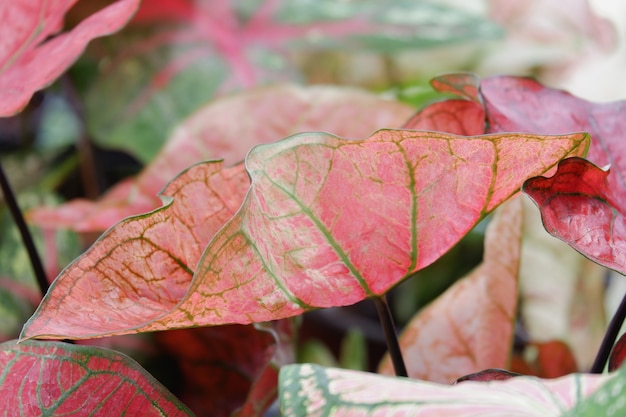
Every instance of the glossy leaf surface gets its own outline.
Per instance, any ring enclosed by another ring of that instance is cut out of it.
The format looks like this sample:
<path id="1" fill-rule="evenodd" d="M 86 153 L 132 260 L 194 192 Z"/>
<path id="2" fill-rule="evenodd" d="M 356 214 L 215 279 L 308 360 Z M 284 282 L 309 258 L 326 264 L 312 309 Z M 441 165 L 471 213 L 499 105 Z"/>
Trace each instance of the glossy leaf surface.
<path id="1" fill-rule="evenodd" d="M 126 416 L 131 415 L 154 416 L 192 416 L 191 412 L 157 381 L 129 357 L 113 351 L 55 342 L 28 341 L 23 343 L 9 342 L 0 345 L 0 414 L 7 416 L 34 417 L 44 415 L 56 416 L 67 415 L 83 415 L 87 409 L 95 416 Z"/>
<path id="2" fill-rule="evenodd" d="M 40 208 L 29 213 L 29 220 L 36 224 L 53 228 L 70 228 L 77 231 L 103 231 L 125 217 L 145 212 L 159 207 L 161 203 L 157 195 L 169 180 L 193 163 L 211 159 L 224 159 L 224 164 L 229 165 L 242 161 L 251 147 L 304 131 L 327 131 L 348 138 L 363 139 L 376 130 L 385 127 L 399 127 L 412 115 L 413 108 L 358 89 L 315 86 L 309 87 L 277 86 L 253 90 L 216 100 L 197 111 L 176 128 L 165 146 L 148 166 L 136 178 L 119 183 L 98 201 L 74 200 L 57 208 Z M 232 116 L 239 114 L 247 115 L 232 123 Z"/>
<path id="3" fill-rule="evenodd" d="M 316 365 L 288 365 L 281 370 L 279 384 L 281 408 L 282 415 L 286 417 L 305 416 L 363 416 L 380 415 L 434 417 L 480 417 L 489 416 L 558 417 L 596 390 L 601 391 L 600 385 L 610 380 L 611 376 L 587 375 L 576 374 L 553 380 L 544 380 L 526 377 L 516 377 L 505 381 L 489 382 L 466 381 L 455 385 L 442 385 L 423 381 L 400 378 L 394 378 L 360 372 L 321 367 Z"/>
<path id="4" fill-rule="evenodd" d="M 405 327 L 400 338 L 400 345 L 404 356 L 409 377 L 441 383 L 451 383 L 464 375 L 475 373 L 488 368 L 507 368 L 513 339 L 518 293 L 518 269 L 521 246 L 522 216 L 522 200 L 516 197 L 498 209 L 488 227 L 485 239 L 485 253 L 483 263 L 467 276 L 457 282 L 417 314 Z M 394 374 L 388 356 L 381 366 L 381 373 Z"/>
<path id="5" fill-rule="evenodd" d="M 184 327 L 266 321 L 297 315 L 310 309 L 347 305 L 385 292 L 415 271 L 430 264 L 450 248 L 484 216 L 519 190 L 521 182 L 530 176 L 549 171 L 561 158 L 586 152 L 588 136 L 580 134 L 553 137 L 512 134 L 466 137 L 429 132 L 383 130 L 362 141 L 352 141 L 321 133 L 297 135 L 274 144 L 258 146 L 249 153 L 245 163 L 253 182 L 239 211 L 211 238 L 216 231 L 203 230 L 202 238 L 192 239 L 193 251 L 208 244 L 196 268 L 195 255 L 183 250 L 190 240 L 187 225 L 171 235 L 155 232 L 161 228 L 169 206 L 150 215 L 128 219 L 109 231 L 92 248 L 63 272 L 23 331 L 22 337 L 62 337 L 77 338 Z M 211 213 L 239 207 L 234 196 L 226 203 L 216 198 L 217 209 L 198 196 L 201 189 L 196 189 L 187 202 L 175 196 L 173 205 L 182 200 L 181 208 L 194 207 L 193 212 L 170 220 L 181 223 L 190 215 L 200 227 Z M 186 184 L 188 174 L 183 174 L 174 183 Z M 118 249 L 130 241 L 134 251 Z M 211 163 L 195 167 L 202 173 Z M 152 244 L 153 239 L 165 239 L 164 243 Z M 196 275 L 189 286 L 192 270 Z"/>
<path id="6" fill-rule="evenodd" d="M 113 33 L 125 25 L 139 5 L 140 0 L 120 0 L 85 19 L 70 31 L 58 34 L 62 28 L 64 15 L 77 0 L 46 2 L 27 0 L 25 1 L 7 1 L 0 4 L 0 73 L 0 117 L 10 116 L 19 112 L 28 102 L 34 93 L 50 84 L 66 70 L 81 54 L 89 41 L 95 38 Z"/>

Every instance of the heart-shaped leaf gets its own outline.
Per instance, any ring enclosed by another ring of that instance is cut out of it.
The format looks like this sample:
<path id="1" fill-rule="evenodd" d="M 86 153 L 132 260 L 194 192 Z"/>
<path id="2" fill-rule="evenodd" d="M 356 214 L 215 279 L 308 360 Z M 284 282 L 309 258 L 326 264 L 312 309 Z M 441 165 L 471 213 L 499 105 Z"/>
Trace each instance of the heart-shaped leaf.
<path id="1" fill-rule="evenodd" d="M 408 106 L 358 89 L 319 86 L 303 87 L 284 85 L 249 91 L 213 101 L 196 112 L 176 128 L 165 146 L 137 178 L 119 183 L 97 202 L 80 199 L 72 201 L 57 208 L 40 208 L 29 213 L 29 221 L 38 225 L 53 228 L 69 228 L 80 232 L 105 230 L 123 218 L 151 210 L 161 206 L 157 194 L 168 181 L 192 163 L 204 160 L 222 158 L 227 166 L 240 162 L 251 147 L 304 131 L 328 131 L 344 137 L 359 139 L 366 137 L 376 130 L 385 127 L 399 127 L 410 117 L 414 110 Z M 236 122 L 231 122 L 233 115 L 247 115 Z"/>
<path id="2" fill-rule="evenodd" d="M 458 281 L 430 304 L 419 312 L 405 327 L 400 338 L 400 343 L 409 377 L 448 384 L 462 376 L 480 371 L 487 368 L 507 368 L 513 339 L 518 293 L 518 269 L 521 246 L 522 220 L 522 200 L 518 197 L 500 207 L 489 224 L 485 239 L 485 253 L 483 263 L 466 277 Z M 381 365 L 380 373 L 393 374 L 393 370 L 388 356 Z"/>
<path id="3" fill-rule="evenodd" d="M 78 338 L 196 326 L 267 321 L 296 315 L 311 309 L 352 304 L 367 297 L 381 295 L 413 273 L 431 263 L 448 250 L 485 215 L 518 191 L 525 178 L 549 171 L 562 157 L 586 153 L 588 135 L 543 136 L 512 134 L 466 137 L 430 132 L 383 130 L 362 141 L 351 141 L 322 133 L 300 134 L 273 144 L 258 146 L 249 153 L 245 163 L 253 182 L 237 214 L 211 239 L 214 229 L 188 233 L 194 229 L 183 223 L 189 216 L 199 228 L 215 212 L 225 214 L 235 206 L 236 197 L 222 202 L 212 187 L 203 191 L 195 188 L 188 200 L 175 196 L 173 205 L 144 216 L 127 219 L 106 234 L 59 276 L 36 313 L 25 326 L 22 337 Z M 188 182 L 199 186 L 213 178 L 205 173 L 206 165 L 198 165 L 174 181 L 182 190 Z M 208 244 L 196 268 L 194 254 L 185 253 L 190 244 L 194 250 Z M 191 212 L 171 217 L 167 213 L 179 202 L 181 209 L 191 208 Z M 166 221 L 181 223 L 181 232 L 172 233 Z M 194 269 L 196 274 L 184 298 L 182 292 Z M 212 173 L 224 184 L 223 173 Z M 203 180 L 191 183 L 196 172 Z"/>
<path id="4" fill-rule="evenodd" d="M 192 416 L 193 414 L 164 387 L 134 361 L 125 355 L 105 349 L 54 342 L 27 341 L 23 343 L 7 342 L 0 345 L 0 414 L 4 416 L 38 416 L 85 415 L 86 410 L 95 413 L 99 410 L 109 416 L 139 415 L 144 416 Z"/>
<path id="5" fill-rule="evenodd" d="M 62 27 L 64 15 L 77 0 L 49 3 L 29 0 L 27 1 L 9 1 L 0 3 L 0 15 L 2 22 L 0 26 L 0 117 L 10 116 L 20 111 L 28 102 L 34 93 L 50 84 L 58 77 L 77 59 L 91 39 L 113 33 L 124 26 L 139 6 L 140 0 L 120 0 L 87 18 L 70 31 L 58 34 Z"/>
<path id="6" fill-rule="evenodd" d="M 284 366 L 281 370 L 279 380 L 279 394 L 282 415 L 286 417 L 307 416 L 366 416 L 379 415 L 434 417 L 476 417 L 493 416 L 558 417 L 578 403 L 596 392 L 600 394 L 610 388 L 611 384 L 625 383 L 623 372 L 612 380 L 613 375 L 572 375 L 558 379 L 544 380 L 532 377 L 515 377 L 504 381 L 486 382 L 468 381 L 453 385 L 443 385 L 417 380 L 394 378 L 361 372 L 322 367 L 309 364 Z M 605 403 L 595 410 L 599 413 L 587 415 L 605 416 L 610 404 Z M 623 389 L 618 394 L 623 397 Z"/>

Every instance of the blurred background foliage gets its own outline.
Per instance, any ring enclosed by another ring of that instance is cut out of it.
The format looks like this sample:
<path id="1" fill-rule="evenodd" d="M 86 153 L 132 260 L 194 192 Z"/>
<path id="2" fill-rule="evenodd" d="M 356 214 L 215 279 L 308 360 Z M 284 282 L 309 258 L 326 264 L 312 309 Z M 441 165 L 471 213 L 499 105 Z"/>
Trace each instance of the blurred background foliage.
<path id="1" fill-rule="evenodd" d="M 263 85 L 283 83 L 347 85 L 362 88 L 408 103 L 416 109 L 442 97 L 431 89 L 427 81 L 443 72 L 470 71 L 482 76 L 502 74 L 535 76 L 548 85 L 566 88 L 589 99 L 617 98 L 592 95 L 608 91 L 617 95 L 625 89 L 599 86 L 603 76 L 623 69 L 624 59 L 620 28 L 599 15 L 612 12 L 606 2 L 601 10 L 585 1 L 527 0 L 334 1 L 330 0 L 165 0 L 145 2 L 131 23 L 117 34 L 93 41 L 78 62 L 55 84 L 35 96 L 22 114 L 0 120 L 0 157 L 24 210 L 43 204 L 56 204 L 79 197 L 94 199 L 123 179 L 136 174 L 153 159 L 179 123 L 212 100 Z M 363 303 L 348 309 L 330 309 L 307 315 L 300 359 L 369 370 L 385 348 L 380 329 L 367 320 L 375 315 L 372 306 Z M 14 339 L 40 299 L 25 251 L 4 205 L 0 200 L 0 341 Z M 420 279 L 407 280 L 389 295 L 399 326 L 481 261 L 484 224 L 480 225 L 442 259 L 419 273 Z M 32 228 L 50 280 L 91 242 L 95 236 Z M 80 0 L 69 14 L 65 26 L 70 27 L 111 1 Z"/>

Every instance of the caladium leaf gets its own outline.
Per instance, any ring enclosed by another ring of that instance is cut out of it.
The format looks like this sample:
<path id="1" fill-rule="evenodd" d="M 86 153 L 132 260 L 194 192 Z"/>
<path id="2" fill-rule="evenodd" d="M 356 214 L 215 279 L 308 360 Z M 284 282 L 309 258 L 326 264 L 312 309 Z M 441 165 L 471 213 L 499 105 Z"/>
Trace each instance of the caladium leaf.
<path id="1" fill-rule="evenodd" d="M 524 190 L 535 202 L 541 210 L 543 222 L 547 231 L 557 236 L 594 261 L 626 275 L 626 223 L 624 217 L 625 206 L 619 199 L 619 189 L 614 193 L 614 188 L 608 186 L 610 171 L 604 171 L 586 160 L 579 158 L 570 158 L 561 162 L 555 175 L 549 178 L 539 177 L 528 180 L 524 185 Z"/>
<path id="2" fill-rule="evenodd" d="M 282 415 L 286 417 L 307 416 L 364 416 L 379 415 L 434 417 L 444 416 L 453 417 L 511 416 L 538 417 L 557 417 L 594 393 L 607 389 L 611 383 L 623 382 L 621 374 L 613 379 L 614 375 L 587 375 L 577 374 L 553 380 L 543 380 L 532 377 L 515 377 L 504 381 L 486 382 L 467 381 L 454 385 L 442 385 L 424 381 L 390 377 L 356 371 L 327 368 L 309 364 L 284 366 L 281 370 L 279 380 L 279 394 Z M 606 403 L 598 410 L 607 411 Z M 593 415 L 607 415 L 602 412 Z"/>
<path id="3" fill-rule="evenodd" d="M 599 188 L 594 192 L 612 196 L 610 204 L 616 211 L 616 217 L 609 215 L 608 206 L 603 208 L 604 214 L 603 223 L 599 221 L 594 210 L 585 207 L 575 208 L 579 203 L 583 205 L 592 202 L 585 198 L 578 201 L 574 198 L 568 200 L 573 218 L 568 220 L 562 209 L 560 215 L 551 210 L 555 205 L 545 206 L 539 203 L 545 224 L 551 234 L 565 241 L 583 254 L 596 262 L 624 273 L 625 266 L 617 254 L 626 250 L 623 240 L 614 235 L 614 220 L 619 226 L 620 213 L 626 205 L 626 164 L 621 156 L 626 152 L 626 144 L 622 139 L 626 133 L 626 119 L 622 116 L 626 111 L 626 101 L 607 103 L 592 103 L 576 97 L 564 91 L 548 88 L 529 78 L 511 77 L 494 77 L 483 80 L 480 84 L 480 97 L 484 103 L 488 128 L 486 132 L 534 132 L 542 134 L 560 134 L 573 131 L 587 131 L 593 136 L 587 159 L 597 166 L 610 165 L 611 169 L 605 176 L 590 167 L 596 174 L 583 174 L 587 176 L 605 177 L 602 183 L 596 182 Z M 577 239 L 587 235 L 587 230 L 594 230 L 596 241 L 592 244 L 585 244 Z M 580 191 L 575 191 L 576 185 L 571 181 L 570 191 L 585 195 L 588 185 L 580 182 Z M 465 80 L 471 90 L 475 84 L 472 80 Z M 563 216 L 558 225 L 552 221 L 558 216 Z M 460 81 L 458 76 L 449 83 Z M 565 201 L 562 197 L 552 196 L 561 201 Z M 550 198 L 546 189 L 544 198 Z M 588 169 L 580 169 L 580 175 Z M 601 203 L 597 202 L 592 207 L 596 207 Z"/>
<path id="4" fill-rule="evenodd" d="M 168 208 L 126 220 L 103 236 L 95 245 L 60 275 L 33 317 L 25 326 L 22 337 L 78 338 L 196 326 L 267 321 L 297 315 L 309 309 L 346 305 L 384 293 L 411 274 L 440 257 L 490 211 L 517 192 L 524 179 L 550 170 L 564 156 L 585 154 L 589 136 L 581 133 L 559 136 L 512 134 L 466 137 L 430 132 L 383 130 L 362 141 L 353 141 L 322 133 L 300 134 L 273 144 L 257 146 L 246 157 L 246 166 L 253 182 L 239 210 L 211 240 L 212 231 L 197 232 L 191 240 L 186 225 L 172 236 L 162 224 Z M 181 206 L 192 210 L 169 220 L 182 223 L 188 216 L 203 224 L 214 211 L 234 207 L 235 196 L 226 203 L 216 198 L 217 209 L 195 190 Z M 208 244 L 196 268 L 195 255 L 186 253 L 185 246 L 202 247 Z M 182 292 L 193 270 L 196 274 L 185 296 Z M 175 181 L 183 185 L 190 181 L 184 174 Z M 133 250 L 118 250 L 129 241 Z"/>
<path id="5" fill-rule="evenodd" d="M 274 141 L 278 138 L 305 131 L 328 131 L 344 137 L 360 139 L 383 127 L 399 127 L 414 113 L 411 107 L 362 90 L 348 88 L 315 86 L 305 87 L 283 85 L 253 90 L 216 100 L 197 111 L 176 128 L 165 146 L 137 178 L 119 183 L 97 202 L 78 199 L 57 208 L 40 208 L 29 213 L 29 221 L 39 225 L 54 228 L 64 227 L 83 232 L 105 230 L 123 218 L 158 208 L 161 203 L 156 194 L 168 181 L 192 163 L 204 160 L 222 158 L 227 166 L 242 161 L 249 149 L 255 145 Z M 247 116 L 235 123 L 229 122 L 238 113 Z"/>
<path id="6" fill-rule="evenodd" d="M 7 416 L 84 415 L 87 410 L 97 415 L 97 409 L 109 416 L 141 415 L 146 416 L 192 416 L 193 414 L 164 387 L 134 361 L 121 353 L 103 349 L 56 342 L 27 341 L 22 343 L 7 342 L 0 345 L 0 414 Z"/>
<path id="7" fill-rule="evenodd" d="M 405 327 L 400 338 L 400 343 L 409 377 L 443 383 L 451 383 L 464 375 L 471 374 L 489 368 L 507 368 L 513 339 L 518 293 L 518 269 L 521 246 L 522 220 L 522 200 L 518 197 L 499 207 L 488 227 L 485 239 L 485 253 L 483 263 L 466 277 L 458 281 L 430 304 L 419 312 Z M 388 355 L 381 365 L 381 373 L 394 374 Z"/>
<path id="8" fill-rule="evenodd" d="M 62 28 L 64 15 L 77 0 L 50 2 L 28 1 L 9 1 L 0 3 L 0 19 L 3 23 L 0 28 L 0 117 L 10 116 L 19 112 L 28 102 L 34 93 L 50 84 L 59 76 L 78 58 L 89 41 L 94 38 L 110 34 L 124 26 L 138 7 L 140 0 L 120 0 L 85 19 L 70 31 L 58 34 Z"/>
<path id="9" fill-rule="evenodd" d="M 120 323 L 141 323 L 152 321 L 176 306 L 189 288 L 196 265 L 206 244 L 239 207 L 249 186 L 249 179 L 242 165 L 224 169 L 219 161 L 193 166 L 167 185 L 162 194 L 169 204 L 151 213 L 125 219 L 105 234 L 83 255 L 62 273 L 62 279 L 57 279 L 53 284 L 55 290 L 46 296 L 38 308 L 52 312 L 52 305 L 64 304 L 71 298 L 82 299 L 87 310 L 68 310 L 59 315 L 67 315 L 66 325 L 56 328 L 57 333 L 73 332 L 73 323 L 84 322 L 89 317 L 99 323 L 95 327 L 83 326 L 80 337 L 89 337 L 114 334 Z M 78 285 L 72 291 L 68 286 L 73 281 Z M 109 310 L 114 315 L 100 316 L 103 312 Z M 45 327 L 49 317 L 38 323 Z M 73 292 L 74 296 L 67 298 L 67 291 Z M 107 327 L 113 331 L 102 332 Z"/>

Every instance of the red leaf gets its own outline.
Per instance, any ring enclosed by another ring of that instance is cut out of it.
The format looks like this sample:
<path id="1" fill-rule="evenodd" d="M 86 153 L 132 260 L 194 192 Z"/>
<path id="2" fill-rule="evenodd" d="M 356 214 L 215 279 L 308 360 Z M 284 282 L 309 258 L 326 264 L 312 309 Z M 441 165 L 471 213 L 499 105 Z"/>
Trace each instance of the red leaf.
<path id="1" fill-rule="evenodd" d="M 542 220 L 547 231 L 563 240 L 592 260 L 622 273 L 626 273 L 626 227 L 623 211 L 625 207 L 612 192 L 613 188 L 608 186 L 609 171 L 604 171 L 584 159 L 570 158 L 561 162 L 555 175 L 550 178 L 539 177 L 530 179 L 525 182 L 523 189 L 535 202 L 542 211 Z"/>
<path id="2" fill-rule="evenodd" d="M 576 131 L 587 131 L 593 137 L 586 159 L 599 166 L 610 165 L 611 170 L 603 175 L 597 168 L 583 167 L 584 163 L 577 162 L 581 167 L 575 169 L 586 178 L 578 184 L 571 164 L 563 174 L 563 179 L 554 179 L 555 185 L 554 191 L 566 187 L 571 196 L 548 195 L 552 193 L 543 182 L 540 206 L 546 227 L 550 233 L 566 242 L 589 258 L 606 266 L 624 272 L 624 262 L 620 261 L 620 254 L 626 251 L 626 246 L 614 227 L 620 227 L 621 214 L 626 206 L 626 160 L 620 156 L 626 154 L 626 141 L 622 140 L 626 133 L 626 101 L 610 103 L 591 103 L 563 91 L 549 88 L 529 78 L 511 77 L 494 77 L 483 80 L 480 85 L 480 95 L 484 103 L 487 119 L 488 132 L 532 132 L 542 134 L 560 134 Z M 472 79 L 453 75 L 444 88 L 447 92 L 447 84 L 467 84 L 454 87 L 458 90 L 466 88 L 472 91 L 476 83 Z M 585 181 L 591 181 L 597 189 L 590 193 L 589 186 Z M 576 207 L 581 204 L 592 204 L 588 207 Z M 568 184 L 556 186 L 556 181 Z M 601 201 L 602 196 L 609 198 L 606 202 Z"/>
<path id="3" fill-rule="evenodd" d="M 400 338 L 400 342 L 409 376 L 413 378 L 443 383 L 450 383 L 464 375 L 475 373 L 487 368 L 507 368 L 512 343 L 518 292 L 518 269 L 521 246 L 522 222 L 522 202 L 519 197 L 499 207 L 488 227 L 485 239 L 485 253 L 483 263 L 466 277 L 458 281 L 439 297 L 417 314 L 406 326 Z M 394 374 L 387 356 L 381 364 L 381 373 Z"/>
<path id="4" fill-rule="evenodd" d="M 0 345 L 0 399 L 0 414 L 5 416 L 84 415 L 88 411 L 96 415 L 119 416 L 135 415 L 148 416 L 192 416 L 191 412 L 168 391 L 134 361 L 126 356 L 113 351 L 54 342 L 27 341 L 22 343 L 8 342 Z"/>
<path id="5" fill-rule="evenodd" d="M 578 372 L 578 367 L 572 352 L 566 343 L 558 340 L 551 340 L 553 341 L 538 343 L 532 343 L 526 346 L 526 351 L 534 356 L 528 360 L 526 353 L 521 356 L 516 356 L 512 358 L 511 367 L 511 371 L 522 373 L 526 375 L 533 375 L 542 378 L 555 378 Z"/>
<path id="6" fill-rule="evenodd" d="M 254 383 L 258 382 L 263 386 L 257 389 L 258 396 L 268 397 L 265 403 L 257 403 L 259 413 L 271 404 L 266 402 L 275 398 L 278 372 L 270 362 L 276 350 L 276 340 L 271 330 L 257 329 L 253 326 L 240 326 L 234 325 L 204 328 L 187 329 L 157 333 L 154 338 L 176 362 L 182 373 L 182 381 L 177 387 L 180 393 L 179 397 L 195 414 L 206 416 L 230 416 L 232 412 L 244 405 Z M 258 381 L 262 376 L 264 381 Z M 269 366 L 270 372 L 265 371 Z"/>
<path id="7" fill-rule="evenodd" d="M 62 26 L 63 17 L 77 0 L 46 2 L 30 1 L 6 1 L 0 5 L 0 63 L 0 117 L 10 116 L 18 112 L 26 105 L 33 93 L 49 85 L 75 61 L 90 40 L 113 33 L 123 27 L 138 7 L 140 0 L 120 0 L 87 18 L 70 31 L 57 35 Z"/>
<path id="8" fill-rule="evenodd" d="M 618 340 L 613 347 L 610 356 L 609 360 L 608 367 L 609 372 L 615 371 L 621 367 L 623 363 L 626 358 L 626 334 L 622 334 Z"/>
<path id="9" fill-rule="evenodd" d="M 479 381 L 483 382 L 492 381 L 502 381 L 510 379 L 514 377 L 521 376 L 521 374 L 501 369 L 491 368 L 461 377 L 457 379 L 454 383 L 455 384 L 468 381 Z"/>
<path id="10" fill-rule="evenodd" d="M 212 102 L 192 115 L 176 129 L 166 145 L 137 178 L 120 183 L 98 201 L 76 200 L 55 209 L 43 208 L 29 212 L 29 221 L 38 225 L 53 228 L 64 227 L 83 232 L 105 230 L 125 217 L 149 211 L 160 206 L 160 200 L 155 196 L 167 182 L 192 163 L 204 160 L 223 158 L 225 164 L 229 165 L 242 161 L 249 149 L 257 144 L 266 143 L 303 131 L 329 131 L 338 135 L 356 139 L 366 137 L 378 128 L 401 126 L 414 110 L 410 107 L 360 90 L 335 87 L 312 87 L 278 86 L 250 91 Z M 246 114 L 245 118 L 234 123 L 233 115 Z"/>
<path id="11" fill-rule="evenodd" d="M 485 127 L 485 113 L 482 105 L 473 101 L 461 100 L 446 100 L 446 101 L 435 103 L 424 108 L 409 120 L 403 127 L 407 129 L 438 131 L 467 136 L 483 134 Z"/>
<path id="12" fill-rule="evenodd" d="M 552 137 L 514 134 L 466 137 L 427 132 L 390 130 L 378 132 L 365 141 L 349 141 L 324 133 L 301 134 L 270 145 L 256 146 L 248 155 L 245 163 L 253 182 L 241 207 L 213 238 L 219 220 L 208 231 L 202 227 L 215 211 L 225 216 L 237 206 L 242 187 L 231 197 L 225 179 L 235 178 L 234 169 L 206 174 L 215 164 L 197 165 L 172 183 L 167 189 L 192 189 L 187 199 L 176 196 L 172 205 L 147 215 L 125 220 L 102 237 L 90 250 L 63 271 L 23 331 L 23 337 L 64 337 L 77 338 L 184 327 L 275 320 L 316 308 L 347 305 L 385 292 L 417 270 L 433 262 L 459 240 L 488 212 L 517 192 L 524 179 L 545 171 L 565 156 L 585 152 L 588 136 L 581 134 Z M 224 187 L 226 202 L 212 196 L 219 191 L 200 187 L 216 177 Z M 196 268 L 197 250 L 208 244 Z M 198 231 L 182 223 L 189 217 Z M 189 287 L 191 270 L 197 271 Z M 191 181 L 197 172 L 201 180 Z M 187 212 L 169 215 L 179 209 Z"/>

